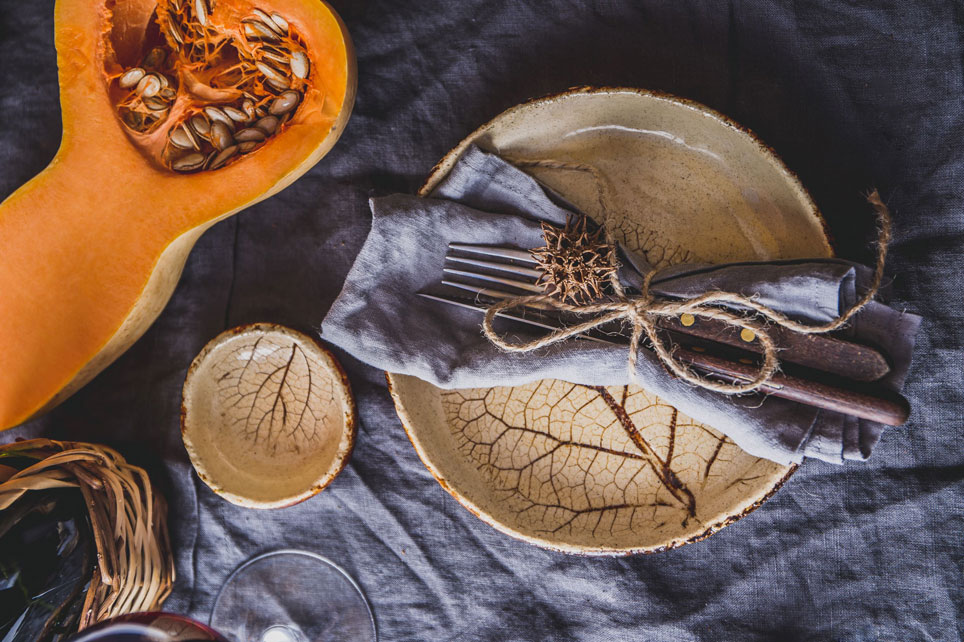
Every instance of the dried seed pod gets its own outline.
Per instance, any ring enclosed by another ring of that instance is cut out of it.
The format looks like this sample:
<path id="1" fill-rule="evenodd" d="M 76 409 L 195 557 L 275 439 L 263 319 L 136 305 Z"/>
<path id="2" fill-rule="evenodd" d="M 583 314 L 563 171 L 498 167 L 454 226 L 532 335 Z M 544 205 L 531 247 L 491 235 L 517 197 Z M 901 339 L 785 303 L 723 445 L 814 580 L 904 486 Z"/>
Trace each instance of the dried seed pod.
<path id="1" fill-rule="evenodd" d="M 241 130 L 235 134 L 234 139 L 237 143 L 252 142 L 250 141 L 259 142 L 264 141 L 266 137 L 266 133 L 260 129 L 255 127 Z"/>
<path id="2" fill-rule="evenodd" d="M 272 21 L 280 28 L 283 34 L 287 34 L 289 30 L 289 25 L 286 19 L 275 11 L 271 16 Z"/>
<path id="3" fill-rule="evenodd" d="M 203 154 L 195 152 L 184 156 L 177 159 L 172 162 L 171 166 L 173 170 L 181 172 L 192 171 L 201 168 L 207 160 L 206 156 Z"/>
<path id="4" fill-rule="evenodd" d="M 223 150 L 235 143 L 231 132 L 227 125 L 220 121 L 217 121 L 211 124 L 210 140 L 213 146 L 218 150 Z"/>
<path id="5" fill-rule="evenodd" d="M 257 121 L 254 126 L 258 129 L 264 131 L 267 136 L 273 135 L 276 131 L 280 121 L 274 116 L 265 116 Z"/>
<path id="6" fill-rule="evenodd" d="M 285 114 L 291 111 L 297 106 L 300 101 L 300 95 L 294 91 L 285 91 L 271 103 L 269 110 L 270 114 L 277 116 Z"/>
<path id="7" fill-rule="evenodd" d="M 149 74 L 141 78 L 135 89 L 136 93 L 145 98 L 153 97 L 161 90 L 161 83 L 157 76 Z"/>
<path id="8" fill-rule="evenodd" d="M 230 106 L 224 106 L 220 108 L 228 117 L 237 122 L 242 123 L 247 122 L 248 118 L 246 114 L 240 110 Z"/>
<path id="9" fill-rule="evenodd" d="M 212 170 L 217 169 L 224 165 L 227 161 L 239 151 L 239 147 L 236 145 L 232 145 L 222 150 L 213 156 L 207 167 L 208 169 Z"/>
<path id="10" fill-rule="evenodd" d="M 136 86 L 139 82 L 146 74 L 145 70 L 139 67 L 135 67 L 127 71 L 120 77 L 119 82 L 120 87 L 125 88 L 130 88 Z"/>
<path id="11" fill-rule="evenodd" d="M 302 51 L 298 51 L 293 54 L 290 61 L 290 67 L 293 75 L 302 80 L 308 77 L 310 69 L 310 64 L 307 55 Z"/>
<path id="12" fill-rule="evenodd" d="M 546 287 L 546 292 L 561 299 L 582 303 L 591 301 L 602 295 L 606 285 L 616 272 L 615 248 L 607 242 L 602 227 L 590 231 L 585 215 L 568 221 L 564 229 L 543 223 L 543 235 L 546 242 L 545 246 L 530 251 L 543 273 L 538 282 Z"/>
<path id="13" fill-rule="evenodd" d="M 209 135 L 211 130 L 211 126 L 208 120 L 202 114 L 195 114 L 189 121 L 194 133 L 201 137 L 206 139 Z"/>

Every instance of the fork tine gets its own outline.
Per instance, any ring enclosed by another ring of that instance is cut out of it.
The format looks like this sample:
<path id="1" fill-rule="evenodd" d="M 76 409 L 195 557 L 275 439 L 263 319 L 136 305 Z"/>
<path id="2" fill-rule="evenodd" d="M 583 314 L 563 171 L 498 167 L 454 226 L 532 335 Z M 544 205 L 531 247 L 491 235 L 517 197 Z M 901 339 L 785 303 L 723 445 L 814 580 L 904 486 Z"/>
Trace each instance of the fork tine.
<path id="1" fill-rule="evenodd" d="M 450 280 L 444 279 L 440 282 L 445 285 L 457 288 L 478 294 L 498 299 L 512 298 L 518 295 L 506 291 L 478 286 Z"/>
<path id="2" fill-rule="evenodd" d="M 533 279 L 538 279 L 542 274 L 540 270 L 520 266 L 511 264 L 492 261 L 488 261 L 448 255 L 445 259 L 453 262 L 468 265 L 529 277 Z"/>
<path id="3" fill-rule="evenodd" d="M 532 283 L 508 278 L 504 278 L 487 274 L 455 269 L 447 267 L 442 269 L 444 273 L 476 279 L 508 286 L 535 293 L 544 294 L 546 289 Z"/>
<path id="4" fill-rule="evenodd" d="M 515 260 L 535 265 L 536 261 L 528 251 L 511 248 L 457 243 L 449 243 L 449 249 L 456 250 L 487 256 Z"/>
<path id="5" fill-rule="evenodd" d="M 515 321 L 527 325 L 550 330 L 555 330 L 561 328 L 559 324 L 532 313 L 527 316 L 517 314 L 507 311 L 500 311 L 496 316 Z M 467 309 L 475 310 L 482 313 L 486 311 L 487 305 L 446 296 L 440 296 L 421 292 L 417 295 L 428 299 Z M 575 338 L 582 339 L 598 343 L 622 345 L 622 341 L 602 336 L 596 336 L 589 334 L 582 334 Z"/>

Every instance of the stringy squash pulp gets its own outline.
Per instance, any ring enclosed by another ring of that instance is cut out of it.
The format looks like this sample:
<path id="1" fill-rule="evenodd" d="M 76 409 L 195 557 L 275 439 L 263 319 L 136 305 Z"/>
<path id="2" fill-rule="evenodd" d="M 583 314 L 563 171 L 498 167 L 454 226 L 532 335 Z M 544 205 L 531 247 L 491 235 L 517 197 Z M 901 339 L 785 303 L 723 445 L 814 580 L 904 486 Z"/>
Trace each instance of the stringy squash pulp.
<path id="1" fill-rule="evenodd" d="M 3 353 L 0 383 L 0 429 L 14 426 L 63 400 L 114 360 L 144 332 L 170 298 L 191 246 L 211 224 L 279 191 L 309 169 L 333 146 L 348 120 L 355 92 L 354 58 L 345 28 L 327 4 L 314 0 L 56 0 L 55 21 L 63 127 L 62 146 L 49 166 L 0 205 L 0 345 Z"/>

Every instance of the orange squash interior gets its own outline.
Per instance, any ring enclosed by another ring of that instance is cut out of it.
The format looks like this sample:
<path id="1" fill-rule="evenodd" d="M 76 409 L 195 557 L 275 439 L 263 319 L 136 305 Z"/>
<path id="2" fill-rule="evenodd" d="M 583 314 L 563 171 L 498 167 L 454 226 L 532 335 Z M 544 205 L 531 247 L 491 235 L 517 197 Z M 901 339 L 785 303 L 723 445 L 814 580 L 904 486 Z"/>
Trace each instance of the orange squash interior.
<path id="1" fill-rule="evenodd" d="M 0 429 L 14 426 L 59 403 L 113 361 L 145 331 L 170 298 L 191 246 L 208 226 L 284 188 L 314 165 L 334 144 L 348 120 L 355 93 L 354 55 L 344 25 L 325 3 L 312 0 L 56 0 L 55 21 L 63 127 L 61 149 L 47 168 L 0 204 L 0 413 Z M 209 141 L 196 133 L 210 128 L 234 108 L 245 120 L 226 123 L 232 134 L 226 140 L 208 132 Z M 297 104 L 277 116 L 274 131 L 268 134 L 277 101 L 284 97 L 278 109 Z M 200 167 L 182 160 L 192 154 L 205 160 Z M 217 155 L 231 145 L 238 148 L 222 160 Z M 181 148 L 190 133 L 197 148 Z M 153 78 L 130 87 L 131 80 L 154 74 Z M 183 43 L 171 36 L 172 20 Z"/>

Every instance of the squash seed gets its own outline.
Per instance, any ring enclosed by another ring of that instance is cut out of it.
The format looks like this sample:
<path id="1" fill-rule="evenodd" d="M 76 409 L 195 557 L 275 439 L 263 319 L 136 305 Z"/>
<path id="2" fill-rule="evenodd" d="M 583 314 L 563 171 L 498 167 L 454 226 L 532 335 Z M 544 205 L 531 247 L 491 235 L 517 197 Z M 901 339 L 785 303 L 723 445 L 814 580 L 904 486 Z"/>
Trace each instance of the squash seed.
<path id="1" fill-rule="evenodd" d="M 211 126 L 207 119 L 200 114 L 197 114 L 191 118 L 190 123 L 192 130 L 193 128 L 194 133 L 201 137 L 206 139 L 209 135 L 211 130 Z"/>
<path id="2" fill-rule="evenodd" d="M 149 109 L 154 112 L 165 111 L 169 108 L 168 104 L 160 99 L 151 97 L 144 100 L 144 105 Z"/>
<path id="3" fill-rule="evenodd" d="M 234 140 L 239 143 L 250 142 L 260 142 L 265 140 L 266 134 L 263 130 L 256 128 L 247 128 L 235 133 Z"/>
<path id="4" fill-rule="evenodd" d="M 208 169 L 212 170 L 217 169 L 224 165 L 226 161 L 230 159 L 239 149 L 239 145 L 232 145 L 216 153 L 208 165 Z"/>
<path id="5" fill-rule="evenodd" d="M 122 75 L 119 80 L 120 87 L 125 88 L 131 88 L 137 85 L 138 83 L 146 74 L 145 70 L 138 67 L 136 67 L 129 70 Z"/>
<path id="6" fill-rule="evenodd" d="M 149 74 L 141 78 L 136 87 L 135 91 L 144 98 L 154 97 L 161 89 L 161 83 L 157 76 Z"/>
<path id="7" fill-rule="evenodd" d="M 228 127 L 222 122 L 218 121 L 213 123 L 211 127 L 210 141 L 217 150 L 223 150 L 230 146 L 234 143 L 232 133 Z"/>
<path id="8" fill-rule="evenodd" d="M 189 129 L 186 125 L 183 125 L 171 130 L 168 138 L 173 146 L 183 149 L 193 149 L 198 150 L 200 149 Z"/>
<path id="9" fill-rule="evenodd" d="M 168 21 L 168 33 L 172 38 L 178 45 L 183 45 L 184 41 L 183 36 L 180 30 L 177 26 L 173 21 Z"/>
<path id="10" fill-rule="evenodd" d="M 287 34 L 289 29 L 289 25 L 285 18 L 278 13 L 274 12 L 271 16 L 272 21 L 281 29 L 283 34 Z"/>
<path id="11" fill-rule="evenodd" d="M 290 84 L 285 80 L 277 80 L 270 78 L 267 79 L 267 84 L 278 91 L 284 91 L 290 89 Z"/>
<path id="12" fill-rule="evenodd" d="M 263 59 L 267 59 L 279 65 L 288 66 L 289 64 L 289 59 L 287 55 L 279 53 L 271 49 L 263 48 L 259 52 Z"/>
<path id="13" fill-rule="evenodd" d="M 298 104 L 300 100 L 300 95 L 294 91 L 286 91 L 272 102 L 269 111 L 272 115 L 279 116 L 287 113 L 293 110 Z"/>
<path id="14" fill-rule="evenodd" d="M 238 146 L 240 153 L 247 153 L 254 150 L 263 143 L 260 141 L 248 141 L 239 144 Z"/>
<path id="15" fill-rule="evenodd" d="M 248 18 L 241 21 L 244 25 L 244 32 L 246 36 L 250 38 L 274 41 L 279 40 L 279 36 L 271 29 L 256 19 Z"/>
<path id="16" fill-rule="evenodd" d="M 226 115 L 223 111 L 216 107 L 212 106 L 204 107 L 204 112 L 212 122 L 220 122 L 227 126 L 232 133 L 235 128 L 232 119 Z"/>
<path id="17" fill-rule="evenodd" d="M 291 59 L 289 64 L 293 74 L 300 79 L 305 79 L 308 77 L 310 66 L 309 60 L 306 54 L 302 51 L 298 51 L 292 55 Z"/>
<path id="18" fill-rule="evenodd" d="M 254 8 L 252 12 L 259 20 L 269 28 L 274 31 L 280 36 L 284 36 L 285 32 L 275 23 L 269 15 L 260 9 Z"/>
<path id="19" fill-rule="evenodd" d="M 229 106 L 220 107 L 224 113 L 230 118 L 235 121 L 241 123 L 247 122 L 248 118 L 245 113 L 233 107 Z"/>
<path id="20" fill-rule="evenodd" d="M 269 79 L 279 83 L 286 83 L 287 81 L 286 77 L 282 75 L 279 71 L 267 64 L 259 61 L 255 64 L 259 71 Z"/>
<path id="21" fill-rule="evenodd" d="M 161 89 L 161 81 L 153 74 L 147 74 L 137 82 L 137 86 L 134 90 L 143 98 L 149 98 L 152 96 L 156 96 Z"/>
<path id="22" fill-rule="evenodd" d="M 195 152 L 177 159 L 170 166 L 176 171 L 185 172 L 197 169 L 204 165 L 207 159 L 205 155 L 200 153 Z"/>
<path id="23" fill-rule="evenodd" d="M 242 104 L 242 108 L 247 116 L 248 120 L 252 120 L 256 117 L 255 104 L 251 99 L 245 99 Z"/>
<path id="24" fill-rule="evenodd" d="M 271 116 L 267 116 L 260 119 L 253 125 L 258 129 L 262 130 L 268 136 L 274 134 L 277 129 L 279 123 L 278 118 Z"/>
<path id="25" fill-rule="evenodd" d="M 150 68 L 155 68 L 160 66 L 164 62 L 166 55 L 165 50 L 159 47 L 154 47 L 145 57 L 142 62 L 143 67 Z"/>
<path id="26" fill-rule="evenodd" d="M 199 23 L 203 26 L 207 26 L 208 22 L 208 14 L 205 0 L 195 0 L 195 12 Z"/>

